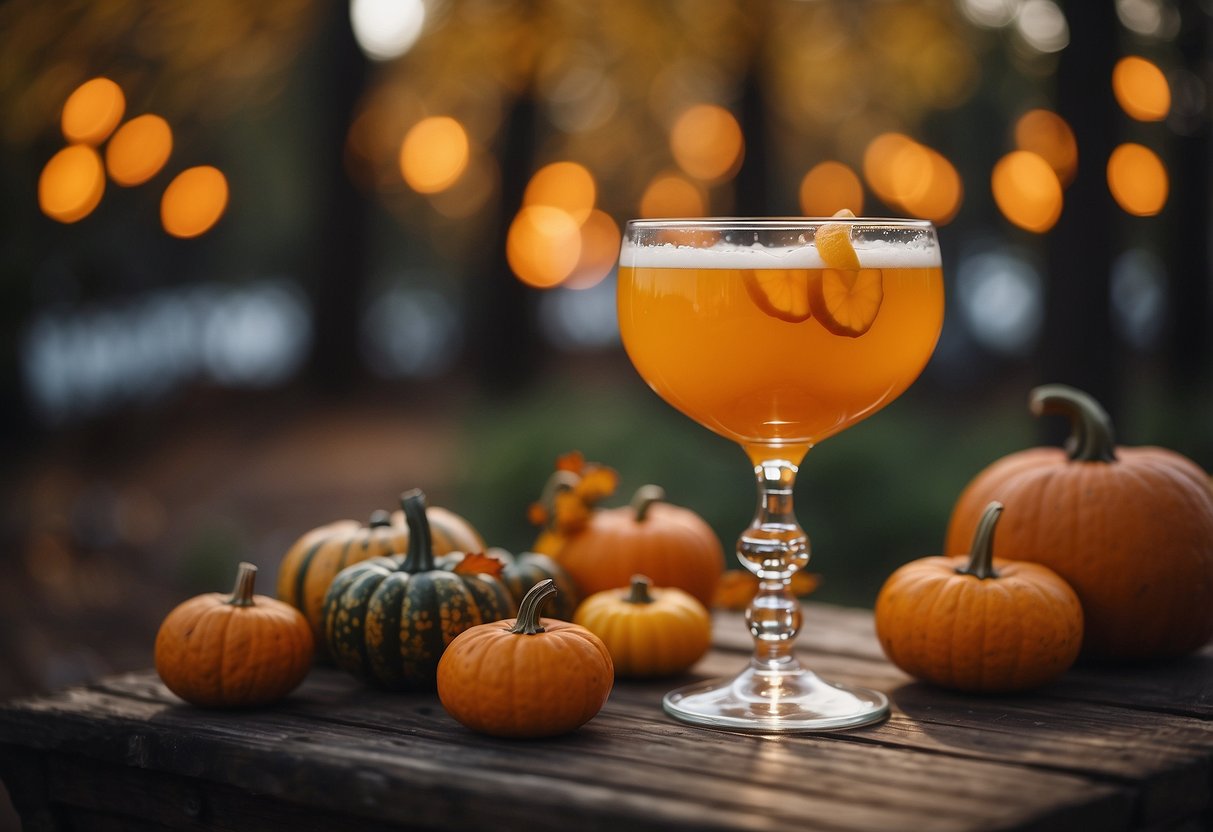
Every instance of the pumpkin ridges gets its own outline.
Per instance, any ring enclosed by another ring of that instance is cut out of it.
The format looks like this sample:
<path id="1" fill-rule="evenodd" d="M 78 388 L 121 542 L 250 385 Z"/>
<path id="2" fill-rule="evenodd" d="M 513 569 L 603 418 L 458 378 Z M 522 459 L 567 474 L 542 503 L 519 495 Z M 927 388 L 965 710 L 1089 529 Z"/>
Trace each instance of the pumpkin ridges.
<path id="1" fill-rule="evenodd" d="M 372 676 L 388 680 L 388 684 L 397 684 L 402 680 L 395 663 L 386 662 L 383 657 L 401 655 L 402 601 L 411 577 L 405 573 L 392 572 L 380 582 L 368 601 L 366 618 L 363 624 L 363 641 Z"/>

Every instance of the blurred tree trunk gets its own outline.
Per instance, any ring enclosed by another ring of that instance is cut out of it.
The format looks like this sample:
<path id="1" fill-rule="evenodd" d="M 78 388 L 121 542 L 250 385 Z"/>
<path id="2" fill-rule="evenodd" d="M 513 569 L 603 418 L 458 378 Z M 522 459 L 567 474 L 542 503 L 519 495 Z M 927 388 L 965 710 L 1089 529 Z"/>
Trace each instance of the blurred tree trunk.
<path id="1" fill-rule="evenodd" d="M 1170 283 L 1168 318 L 1165 328 L 1166 362 L 1176 390 L 1185 390 L 1196 384 L 1209 384 L 1212 369 L 1213 341 L 1210 336 L 1211 283 L 1213 279 L 1210 260 L 1210 188 L 1213 183 L 1210 104 L 1206 102 L 1194 112 L 1174 112 L 1168 124 L 1174 131 L 1171 177 L 1172 196 L 1163 216 L 1164 228 L 1163 251 Z M 1203 10 L 1198 0 L 1180 3 L 1182 28 L 1177 41 L 1184 67 L 1207 85 L 1213 80 L 1209 48 L 1213 35 L 1213 16 Z"/>
<path id="2" fill-rule="evenodd" d="M 482 267 L 471 278 L 475 287 L 469 294 L 469 328 L 468 343 L 474 376 L 480 389 L 495 395 L 507 394 L 524 386 L 536 376 L 541 355 L 536 303 L 539 291 L 524 285 L 513 274 L 506 258 L 506 243 L 509 227 L 522 202 L 524 192 L 534 168 L 536 107 L 533 96 L 527 91 L 518 96 L 509 112 L 498 148 L 498 161 L 501 172 L 501 194 L 494 227 L 483 253 Z"/>
<path id="3" fill-rule="evenodd" d="M 363 371 L 358 349 L 359 312 L 367 291 L 367 241 L 369 213 L 366 198 L 359 192 L 347 172 L 344 161 L 346 137 L 367 78 L 368 65 L 354 38 L 347 5 L 339 3 L 329 5 L 328 18 L 320 27 L 322 41 L 318 50 L 321 62 L 314 75 L 317 126 L 315 216 L 307 285 L 311 295 L 314 329 L 308 377 L 315 387 L 326 393 L 339 393 L 352 388 Z"/>
<path id="4" fill-rule="evenodd" d="M 762 217 L 771 213 L 768 195 L 768 145 L 763 100 L 761 90 L 762 80 L 760 72 L 760 49 L 756 49 L 743 84 L 739 118 L 742 133 L 746 140 L 745 155 L 736 180 L 736 205 L 735 212 L 737 216 Z M 800 213 L 798 209 L 791 213 Z"/>
<path id="5" fill-rule="evenodd" d="M 1079 153 L 1077 176 L 1065 194 L 1065 206 L 1059 221 L 1047 238 L 1047 270 L 1044 325 L 1038 359 L 1039 381 L 1065 383 L 1081 388 L 1097 398 L 1115 418 L 1120 402 L 1121 347 L 1111 325 L 1110 276 L 1122 216 L 1113 201 L 1106 183 L 1106 165 L 1118 132 L 1119 110 L 1111 90 L 1111 73 L 1116 61 L 1119 38 L 1117 17 L 1109 3 L 1074 2 L 1066 4 L 1071 42 L 1061 51 L 1056 79 L 1058 110 L 1075 132 Z M 1061 426 L 1052 424 L 1045 426 L 1051 437 Z"/>

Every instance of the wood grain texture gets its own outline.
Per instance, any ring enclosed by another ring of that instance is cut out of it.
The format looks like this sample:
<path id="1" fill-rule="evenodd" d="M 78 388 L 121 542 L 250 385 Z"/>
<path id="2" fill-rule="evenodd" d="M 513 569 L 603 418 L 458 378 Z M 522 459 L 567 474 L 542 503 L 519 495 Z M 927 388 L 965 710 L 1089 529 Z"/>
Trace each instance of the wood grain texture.
<path id="1" fill-rule="evenodd" d="M 0 772 L 20 812 L 50 828 L 91 828 L 83 817 L 118 829 L 128 814 L 150 828 L 197 829 L 200 806 L 214 829 L 332 828 L 344 819 L 366 829 L 757 830 L 1106 830 L 1179 829 L 1208 823 L 1213 779 L 1213 723 L 1200 715 L 1213 687 L 1213 674 L 1199 672 L 1209 656 L 1194 656 L 1188 666 L 1134 670 L 1082 669 L 1036 694 L 1010 697 L 966 697 L 917 684 L 882 659 L 865 613 L 810 604 L 802 653 L 807 663 L 827 677 L 888 690 L 895 709 L 887 723 L 847 732 L 781 738 L 704 730 L 668 720 L 659 710 L 663 692 L 685 681 L 736 672 L 745 662 L 750 640 L 738 615 L 717 619 L 715 648 L 691 675 L 671 680 L 617 683 L 605 710 L 579 732 L 553 740 L 518 742 L 476 736 L 451 720 L 431 694 L 392 694 L 371 690 L 332 669 L 315 668 L 300 691 L 276 707 L 240 712 L 207 712 L 182 704 L 149 672 L 110 677 L 88 686 L 0 706 Z"/>

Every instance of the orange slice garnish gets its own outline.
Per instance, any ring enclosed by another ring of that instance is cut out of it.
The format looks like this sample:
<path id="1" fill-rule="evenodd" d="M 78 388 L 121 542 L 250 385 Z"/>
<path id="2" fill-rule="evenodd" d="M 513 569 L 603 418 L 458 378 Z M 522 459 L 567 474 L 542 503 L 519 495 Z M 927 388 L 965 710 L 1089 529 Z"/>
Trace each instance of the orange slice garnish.
<path id="1" fill-rule="evenodd" d="M 810 291 L 810 275 L 807 269 L 760 269 L 756 270 L 742 270 L 743 282 L 748 293 L 756 305 L 768 314 L 788 322 L 801 322 L 811 317 L 812 313 L 809 299 Z"/>
<path id="2" fill-rule="evenodd" d="M 878 269 L 863 269 L 850 238 L 852 226 L 848 223 L 826 223 L 816 230 L 814 243 L 826 267 L 822 271 L 821 278 L 812 284 L 809 301 L 812 313 L 830 333 L 847 337 L 859 337 L 870 329 L 879 311 L 883 298 L 882 272 Z M 844 209 L 836 213 L 835 217 L 855 218 L 851 211 Z"/>
<path id="3" fill-rule="evenodd" d="M 859 337 L 869 330 L 876 318 L 883 299 L 883 284 L 881 269 L 844 270 L 828 268 L 822 271 L 821 279 L 815 283 L 810 294 L 810 305 L 813 313 L 824 327 L 833 334 L 849 337 Z"/>

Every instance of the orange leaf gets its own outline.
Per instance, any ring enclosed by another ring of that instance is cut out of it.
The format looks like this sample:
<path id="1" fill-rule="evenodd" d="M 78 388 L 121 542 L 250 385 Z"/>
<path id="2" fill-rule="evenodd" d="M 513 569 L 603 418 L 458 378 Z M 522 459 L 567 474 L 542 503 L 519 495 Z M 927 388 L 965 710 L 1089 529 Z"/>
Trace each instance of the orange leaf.
<path id="1" fill-rule="evenodd" d="M 549 518 L 548 511 L 541 502 L 535 502 L 530 504 L 527 511 L 528 520 L 533 525 L 538 526 L 542 526 L 546 524 Z"/>
<path id="2" fill-rule="evenodd" d="M 585 465 L 585 459 L 583 454 L 579 451 L 574 450 L 561 455 L 556 459 L 555 469 L 568 471 L 577 474 L 581 473 Z"/>
<path id="3" fill-rule="evenodd" d="M 558 491 L 554 497 L 554 515 L 552 524 L 555 529 L 563 533 L 579 530 L 588 523 L 590 516 L 590 509 L 582 499 L 573 491 Z"/>
<path id="4" fill-rule="evenodd" d="M 613 494 L 618 484 L 619 477 L 616 471 L 609 467 L 595 463 L 590 463 L 584 468 L 581 479 L 573 491 L 586 503 L 591 505 L 600 501 Z"/>
<path id="5" fill-rule="evenodd" d="M 452 571 L 457 574 L 488 574 L 496 577 L 500 576 L 504 566 L 502 561 L 483 553 L 469 553 L 456 565 Z"/>

